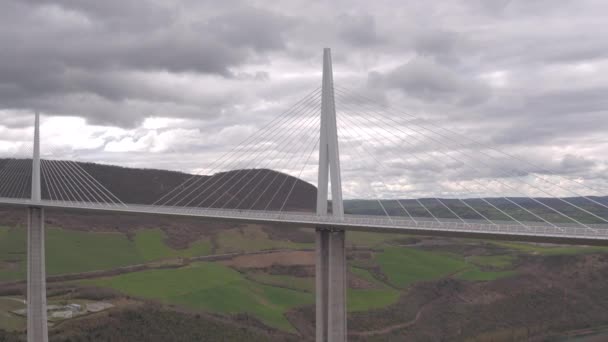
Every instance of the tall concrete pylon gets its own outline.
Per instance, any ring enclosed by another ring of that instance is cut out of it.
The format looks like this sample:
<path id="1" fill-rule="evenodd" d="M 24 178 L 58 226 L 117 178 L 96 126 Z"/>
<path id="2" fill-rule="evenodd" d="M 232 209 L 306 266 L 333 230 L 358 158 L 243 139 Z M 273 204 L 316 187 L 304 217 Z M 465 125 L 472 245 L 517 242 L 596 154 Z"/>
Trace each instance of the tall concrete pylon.
<path id="1" fill-rule="evenodd" d="M 35 124 L 34 143 L 32 165 L 32 179 L 31 198 L 32 204 L 28 209 L 28 236 L 27 257 L 28 265 L 27 288 L 27 342 L 48 342 L 47 309 L 45 259 L 45 236 L 44 209 L 39 206 L 41 199 L 40 168 L 40 121 L 39 114 L 35 113 Z"/>
<path id="2" fill-rule="evenodd" d="M 346 312 L 346 267 L 345 234 L 344 230 L 327 228 L 317 228 L 316 235 L 316 342 L 345 342 L 347 337 Z M 323 58 L 322 101 L 320 133 L 317 206 L 316 211 L 317 215 L 331 215 L 340 217 L 344 216 L 341 181 L 336 115 L 334 96 L 331 52 L 329 48 L 324 48 Z M 331 188 L 332 212 L 328 214 L 328 185 L 331 179 Z"/>

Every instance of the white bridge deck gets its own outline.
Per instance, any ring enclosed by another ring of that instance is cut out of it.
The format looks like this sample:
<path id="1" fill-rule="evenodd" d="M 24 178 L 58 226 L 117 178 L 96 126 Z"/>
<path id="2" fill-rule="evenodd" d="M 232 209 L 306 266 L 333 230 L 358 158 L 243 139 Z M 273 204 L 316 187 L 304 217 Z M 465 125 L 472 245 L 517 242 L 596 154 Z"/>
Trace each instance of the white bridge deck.
<path id="1" fill-rule="evenodd" d="M 378 216 L 346 215 L 342 218 L 303 212 L 288 212 L 226 209 L 160 206 L 135 204 L 121 205 L 84 202 L 64 202 L 43 200 L 38 203 L 28 199 L 0 198 L 0 205 L 7 205 L 23 207 L 35 207 L 121 213 L 128 213 L 191 217 L 195 217 L 211 221 L 228 221 L 250 223 L 263 223 L 277 225 L 293 225 L 301 227 L 338 229 L 360 231 L 385 232 L 397 232 L 407 234 L 453 236 L 462 236 L 511 240 L 536 241 L 581 244 L 608 245 L 608 224 L 589 224 L 586 228 L 579 225 L 563 223 L 549 224 L 542 222 L 523 222 L 523 225 L 515 222 L 497 221 L 493 224 L 483 220 L 467 220 L 463 221 L 452 219 L 407 218 L 397 217 L 389 218 Z"/>

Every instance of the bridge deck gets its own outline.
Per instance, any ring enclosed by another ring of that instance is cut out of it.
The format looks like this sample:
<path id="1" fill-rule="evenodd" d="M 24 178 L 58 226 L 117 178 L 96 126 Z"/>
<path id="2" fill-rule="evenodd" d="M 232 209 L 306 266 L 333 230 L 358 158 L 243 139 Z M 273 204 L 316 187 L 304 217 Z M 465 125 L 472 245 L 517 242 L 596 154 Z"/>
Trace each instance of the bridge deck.
<path id="1" fill-rule="evenodd" d="M 107 212 L 194 217 L 212 221 L 228 221 L 250 223 L 261 223 L 277 225 L 292 225 L 312 228 L 316 227 L 360 231 L 385 232 L 397 232 L 407 234 L 432 235 L 532 241 L 580 244 L 608 245 L 608 224 L 589 224 L 588 228 L 572 224 L 549 224 L 542 222 L 526 222 L 522 225 L 515 222 L 497 221 L 493 224 L 479 220 L 465 220 L 441 219 L 437 220 L 426 218 L 390 218 L 378 216 L 347 215 L 343 218 L 319 215 L 303 212 L 286 212 L 205 208 L 159 206 L 134 204 L 120 205 L 80 202 L 61 202 L 44 200 L 37 202 L 27 199 L 0 198 L 0 204 L 22 207 L 36 207 Z"/>

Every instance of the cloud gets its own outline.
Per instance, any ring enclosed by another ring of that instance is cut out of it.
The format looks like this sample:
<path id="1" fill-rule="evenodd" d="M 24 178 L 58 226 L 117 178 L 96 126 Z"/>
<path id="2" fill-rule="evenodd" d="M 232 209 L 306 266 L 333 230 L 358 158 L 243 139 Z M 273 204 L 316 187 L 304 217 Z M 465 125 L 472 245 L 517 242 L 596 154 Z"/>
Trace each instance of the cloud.
<path id="1" fill-rule="evenodd" d="M 95 1 L 57 0 L 5 0 L 0 11 L 0 155 L 30 153 L 33 111 L 44 113 L 45 146 L 55 147 L 56 155 L 75 156 L 83 160 L 142 167 L 155 167 L 194 171 L 209 171 L 211 162 L 320 86 L 322 47 L 332 47 L 339 116 L 345 192 L 347 197 L 369 196 L 394 197 L 477 195 L 492 191 L 507 194 L 518 194 L 504 184 L 533 193 L 533 188 L 517 180 L 525 180 L 560 194 L 560 189 L 534 177 L 543 168 L 527 166 L 493 151 L 498 148 L 593 186 L 606 187 L 606 132 L 608 125 L 608 41 L 602 36 L 608 4 L 600 0 L 554 1 L 542 0 L 419 2 L 350 0 L 269 2 L 254 0 L 199 1 L 189 0 L 117 0 Z M 256 162 L 316 181 L 314 162 L 303 165 L 318 129 L 287 125 L 275 129 L 276 136 L 257 146 L 269 146 L 267 156 Z M 466 155 L 481 157 L 485 152 L 493 155 L 484 166 Z M 318 102 L 303 109 L 300 114 L 318 115 Z M 293 134 L 293 143 L 281 142 L 280 133 Z M 238 166 L 254 163 L 254 158 L 244 157 Z M 362 125 L 360 130 L 349 127 L 349 119 Z M 463 135 L 456 136 L 439 125 Z"/>
<path id="2" fill-rule="evenodd" d="M 345 14 L 337 18 L 339 26 L 339 36 L 347 42 L 354 46 L 368 46 L 372 47 L 381 43 L 385 40 L 378 34 L 375 19 L 373 16 L 367 15 L 349 15 Z"/>
<path id="3" fill-rule="evenodd" d="M 141 122 L 144 117 L 159 113 L 141 111 L 156 105 L 165 106 L 171 101 L 177 116 L 184 116 L 183 103 L 185 99 L 174 92 L 158 75 L 164 72 L 173 75 L 200 75 L 210 80 L 221 78 L 231 79 L 235 75 L 244 75 L 238 67 L 265 57 L 266 53 L 285 49 L 285 36 L 293 19 L 263 8 L 254 8 L 243 5 L 239 9 L 226 11 L 220 8 L 195 17 L 179 4 L 168 5 L 153 1 L 138 2 L 104 1 L 104 5 L 69 1 L 22 2 L 8 1 L 0 17 L 0 44 L 11 48 L 0 49 L 0 104 L 5 109 L 34 109 L 58 115 L 80 115 L 90 117 L 93 123 L 112 123 L 123 126 L 131 126 Z M 231 105 L 228 99 L 216 98 L 217 106 L 208 106 L 204 103 L 195 103 L 201 110 L 220 111 Z M 255 71 L 255 80 L 264 80 L 264 71 Z M 22 18 L 18 23 L 13 18 Z"/>
<path id="4" fill-rule="evenodd" d="M 405 95 L 419 98 L 427 102 L 447 102 L 465 106 L 478 104 L 487 100 L 490 95 L 490 91 L 486 84 L 473 77 L 462 75 L 428 58 L 416 57 L 402 65 L 385 73 L 372 72 L 369 76 L 370 87 L 382 86 L 401 90 Z"/>

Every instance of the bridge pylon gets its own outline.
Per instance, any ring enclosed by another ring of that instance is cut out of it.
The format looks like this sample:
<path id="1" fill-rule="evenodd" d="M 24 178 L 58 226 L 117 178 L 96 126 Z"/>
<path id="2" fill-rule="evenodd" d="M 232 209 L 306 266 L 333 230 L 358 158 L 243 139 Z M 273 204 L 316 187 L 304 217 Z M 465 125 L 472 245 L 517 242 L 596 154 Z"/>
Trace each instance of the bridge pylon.
<path id="1" fill-rule="evenodd" d="M 45 235 L 44 210 L 41 206 L 35 205 L 40 203 L 41 199 L 40 168 L 40 121 L 39 114 L 35 113 L 35 120 L 34 145 L 33 151 L 32 166 L 31 200 L 32 204 L 28 209 L 28 234 L 27 257 L 27 342 L 48 342 L 47 309 L 46 287 L 45 254 Z"/>
<path id="2" fill-rule="evenodd" d="M 347 337 L 346 300 L 346 264 L 345 233 L 344 229 L 316 228 L 316 342 L 345 342 Z M 339 217 L 344 217 L 341 181 L 336 115 L 333 84 L 333 74 L 330 48 L 325 48 L 323 55 L 323 67 L 319 158 L 317 204 L 316 215 L 331 215 Z M 328 191 L 329 183 L 331 183 L 331 197 L 332 211 L 328 213 Z"/>

